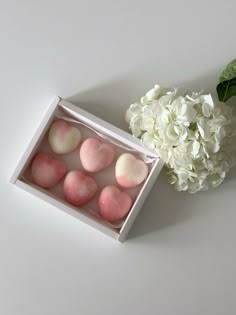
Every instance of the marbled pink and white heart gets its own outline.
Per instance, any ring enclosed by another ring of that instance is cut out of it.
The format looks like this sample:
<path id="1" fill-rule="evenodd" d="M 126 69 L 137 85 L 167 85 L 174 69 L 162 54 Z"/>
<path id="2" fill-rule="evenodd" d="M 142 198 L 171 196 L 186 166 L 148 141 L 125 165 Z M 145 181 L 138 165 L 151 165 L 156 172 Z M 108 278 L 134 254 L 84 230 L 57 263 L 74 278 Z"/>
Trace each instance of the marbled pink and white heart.
<path id="1" fill-rule="evenodd" d="M 65 164 L 64 161 L 58 160 L 52 157 L 51 155 L 43 153 L 38 153 L 34 158 L 32 162 L 31 172 L 34 182 L 41 187 L 46 188 L 51 188 L 54 186 L 65 176 L 67 169 Z"/>
<path id="2" fill-rule="evenodd" d="M 70 203 L 76 206 L 79 206 L 85 204 L 91 200 L 96 194 L 98 187 L 97 183 L 94 178 L 88 175 L 84 172 L 80 170 L 71 170 L 67 175 L 64 182 L 64 195 L 66 200 Z"/>
<path id="3" fill-rule="evenodd" d="M 99 207 L 101 216 L 108 221 L 112 222 L 123 218 L 128 214 L 132 206 L 133 201 L 129 194 L 126 192 L 122 192 L 120 189 L 113 185 L 108 185 L 110 186 L 107 186 L 101 191 L 98 202 Z"/>
<path id="4" fill-rule="evenodd" d="M 81 134 L 79 129 L 78 128 L 71 125 L 67 122 L 67 121 L 60 119 L 54 122 L 50 128 L 48 136 L 48 140 L 51 147 L 54 153 L 59 154 L 66 154 L 71 152 L 75 150 L 78 146 L 81 140 Z"/>
<path id="5" fill-rule="evenodd" d="M 80 159 L 83 166 L 86 171 L 93 172 L 97 172 L 102 170 L 110 166 L 114 159 L 115 155 L 115 151 L 112 145 L 104 142 L 99 139 L 91 137 L 91 138 L 86 139 L 82 144 L 80 150 Z"/>
<path id="6" fill-rule="evenodd" d="M 137 186 L 143 182 L 147 177 L 148 173 L 148 168 L 146 164 L 142 160 L 138 159 L 133 155 L 129 153 L 123 153 L 118 159 L 116 163 L 115 170 L 115 174 L 117 183 L 122 187 L 125 188 L 132 188 Z"/>

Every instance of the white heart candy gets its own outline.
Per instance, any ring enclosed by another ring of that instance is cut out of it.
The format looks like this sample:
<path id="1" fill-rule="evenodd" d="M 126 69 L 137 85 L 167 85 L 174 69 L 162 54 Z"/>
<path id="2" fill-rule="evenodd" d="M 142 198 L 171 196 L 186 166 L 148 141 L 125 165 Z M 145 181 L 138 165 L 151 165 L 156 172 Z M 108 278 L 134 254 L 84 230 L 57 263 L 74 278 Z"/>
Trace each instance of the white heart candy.
<path id="1" fill-rule="evenodd" d="M 122 187 L 126 188 L 130 188 L 135 187 L 141 183 L 145 180 L 148 174 L 148 168 L 146 164 L 141 160 L 138 159 L 133 155 L 129 153 L 123 153 L 118 159 L 116 163 L 115 172 L 116 179 L 118 184 Z"/>
<path id="2" fill-rule="evenodd" d="M 48 140 L 51 147 L 54 153 L 59 154 L 66 154 L 71 152 L 76 149 L 79 144 L 81 140 L 81 134 L 79 129 L 75 127 L 74 127 L 67 122 L 63 120 L 59 119 L 61 120 L 56 120 L 52 125 L 49 131 Z"/>

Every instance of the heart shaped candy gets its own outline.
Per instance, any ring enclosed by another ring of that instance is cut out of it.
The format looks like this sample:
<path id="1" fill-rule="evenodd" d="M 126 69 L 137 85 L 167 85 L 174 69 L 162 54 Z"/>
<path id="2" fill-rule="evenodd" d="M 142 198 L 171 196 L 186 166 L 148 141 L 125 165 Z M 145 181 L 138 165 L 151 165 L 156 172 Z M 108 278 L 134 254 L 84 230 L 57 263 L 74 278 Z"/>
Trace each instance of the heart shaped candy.
<path id="1" fill-rule="evenodd" d="M 64 162 L 53 158 L 51 155 L 42 153 L 38 153 L 33 160 L 31 170 L 32 177 L 35 183 L 40 186 L 44 188 L 50 188 L 56 185 L 65 175 L 67 170 Z"/>
<path id="2" fill-rule="evenodd" d="M 106 186 L 101 192 L 98 202 L 99 207 L 101 216 L 108 221 L 112 222 L 121 219 L 127 215 L 131 208 L 132 204 L 132 200 L 128 193 L 120 191 L 116 186 L 112 185 L 108 186 Z"/>
<path id="3" fill-rule="evenodd" d="M 64 182 L 64 191 L 65 199 L 70 203 L 76 206 L 79 206 L 84 204 L 91 200 L 96 194 L 98 187 L 97 183 L 96 183 L 95 179 L 90 176 L 88 176 L 85 172 L 78 170 L 71 170 L 67 175 Z"/>
<path id="4" fill-rule="evenodd" d="M 118 184 L 123 187 L 126 188 L 130 188 L 138 186 L 141 183 L 145 180 L 148 174 L 148 168 L 146 164 L 141 160 L 138 159 L 133 155 L 129 153 L 123 153 L 118 159 L 116 163 L 115 172 L 116 179 Z"/>
<path id="5" fill-rule="evenodd" d="M 59 154 L 66 154 L 72 152 L 79 144 L 81 140 L 81 134 L 79 129 L 75 127 L 74 127 L 67 122 L 63 120 L 59 119 L 61 120 L 56 120 L 52 125 L 49 131 L 48 140 L 51 147 L 54 153 Z"/>
<path id="6" fill-rule="evenodd" d="M 110 165 L 114 159 L 115 155 L 115 151 L 112 145 L 105 143 L 100 140 L 96 138 L 87 138 L 82 144 L 80 150 L 80 159 L 84 169 L 90 172 L 97 172 L 102 170 Z"/>

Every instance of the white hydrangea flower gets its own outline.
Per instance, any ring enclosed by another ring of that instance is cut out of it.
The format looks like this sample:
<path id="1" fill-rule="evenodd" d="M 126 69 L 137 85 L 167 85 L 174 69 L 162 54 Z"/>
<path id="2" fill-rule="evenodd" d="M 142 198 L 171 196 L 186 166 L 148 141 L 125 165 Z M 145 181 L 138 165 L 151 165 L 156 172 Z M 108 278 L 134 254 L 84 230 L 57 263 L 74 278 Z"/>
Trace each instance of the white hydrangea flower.
<path id="1" fill-rule="evenodd" d="M 236 139 L 236 132 L 234 127 L 235 121 L 231 108 L 222 102 L 215 103 L 212 98 L 211 94 L 203 94 L 203 92 L 189 94 L 182 94 L 176 89 L 165 89 L 156 84 L 140 101 L 130 105 L 126 113 L 126 119 L 134 136 L 140 138 L 145 146 L 157 150 L 169 169 L 170 181 L 178 191 L 186 191 L 193 193 L 202 190 L 204 191 L 217 186 L 222 183 L 228 171 L 235 163 L 233 152 L 235 148 L 233 144 Z"/>

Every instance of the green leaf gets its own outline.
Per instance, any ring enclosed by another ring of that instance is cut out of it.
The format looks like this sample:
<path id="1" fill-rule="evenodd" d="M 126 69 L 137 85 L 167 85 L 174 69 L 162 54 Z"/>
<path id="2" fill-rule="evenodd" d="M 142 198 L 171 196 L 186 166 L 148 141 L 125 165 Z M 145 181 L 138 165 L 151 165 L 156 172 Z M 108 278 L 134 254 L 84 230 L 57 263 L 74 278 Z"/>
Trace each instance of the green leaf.
<path id="1" fill-rule="evenodd" d="M 225 102 L 230 98 L 233 96 L 236 96 L 236 77 L 230 80 L 221 82 L 217 85 L 217 89 L 218 97 L 220 101 Z"/>
<path id="2" fill-rule="evenodd" d="M 232 79 L 236 77 L 236 59 L 235 59 L 229 63 L 223 71 L 220 76 L 219 81 L 220 82 L 227 81 Z"/>
<path id="3" fill-rule="evenodd" d="M 220 101 L 224 102 L 226 101 L 233 96 L 236 96 L 236 59 L 235 59 L 229 63 L 223 71 L 220 76 L 219 81 L 219 85 L 218 83 L 216 90 L 217 88 L 218 97 Z"/>

